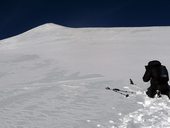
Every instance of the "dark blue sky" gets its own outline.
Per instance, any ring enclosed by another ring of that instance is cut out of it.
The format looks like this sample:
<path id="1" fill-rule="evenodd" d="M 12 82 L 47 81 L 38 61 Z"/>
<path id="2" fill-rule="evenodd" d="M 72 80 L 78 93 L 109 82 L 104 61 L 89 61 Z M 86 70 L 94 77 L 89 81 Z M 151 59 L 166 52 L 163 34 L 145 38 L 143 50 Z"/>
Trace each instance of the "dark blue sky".
<path id="1" fill-rule="evenodd" d="M 54 23 L 66 26 L 73 27 L 108 27 L 143 26 L 170 26 L 170 0 L 83 0 L 31 0 L 27 1 L 21 0 L 0 0 L 0 14 L 1 18 L 0 23 L 0 39 L 2 39 L 19 34 L 28 30 L 32 28 L 36 27 L 45 23 Z"/>

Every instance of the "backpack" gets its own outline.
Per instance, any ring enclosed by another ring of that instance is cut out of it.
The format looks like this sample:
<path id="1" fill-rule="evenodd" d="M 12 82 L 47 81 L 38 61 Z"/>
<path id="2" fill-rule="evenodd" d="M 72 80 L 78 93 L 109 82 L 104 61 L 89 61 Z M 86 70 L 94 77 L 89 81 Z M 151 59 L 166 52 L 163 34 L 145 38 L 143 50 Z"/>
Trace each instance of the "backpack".
<path id="1" fill-rule="evenodd" d="M 169 77 L 168 72 L 165 66 L 161 65 L 160 68 L 160 77 L 159 75 L 160 79 L 160 82 L 163 83 L 167 83 L 169 81 Z"/>

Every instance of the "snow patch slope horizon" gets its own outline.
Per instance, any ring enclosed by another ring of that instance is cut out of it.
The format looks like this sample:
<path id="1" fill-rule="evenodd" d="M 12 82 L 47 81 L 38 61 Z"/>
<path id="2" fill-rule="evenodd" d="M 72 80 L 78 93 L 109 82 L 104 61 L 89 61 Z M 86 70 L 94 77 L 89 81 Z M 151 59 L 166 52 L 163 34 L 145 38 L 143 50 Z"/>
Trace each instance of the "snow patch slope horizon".
<path id="1" fill-rule="evenodd" d="M 144 70 L 144 66 L 148 61 L 153 59 L 157 59 L 161 61 L 170 68 L 170 62 L 168 57 L 169 49 L 170 31 L 170 27 L 151 27 L 129 28 L 69 28 L 57 25 L 50 23 L 37 27 L 22 34 L 11 38 L 0 41 L 1 64 L 7 63 L 14 66 L 9 66 L 13 69 L 13 74 L 8 72 L 10 75 L 6 76 L 9 80 L 10 79 L 18 77 L 26 81 L 31 81 L 43 79 L 48 74 L 49 70 L 45 72 L 43 70 L 50 68 L 53 72 L 59 66 L 61 70 L 71 73 L 78 73 L 86 75 L 89 74 L 97 74 L 97 76 L 102 76 L 107 79 L 118 80 L 123 80 L 131 78 L 141 82 L 141 78 L 143 74 Z M 7 72 L 4 68 L 1 72 Z M 4 79 L 5 84 L 5 76 L 0 80 L 0 81 Z M 16 69 L 23 66 L 21 70 Z M 15 63 L 15 66 L 12 64 Z M 41 73 L 44 72 L 45 74 Z"/>
<path id="2" fill-rule="evenodd" d="M 143 91 L 148 86 L 144 86 L 141 78 L 144 72 L 144 66 L 149 60 L 158 59 L 170 69 L 170 62 L 169 58 L 170 50 L 170 27 L 129 28 L 79 28 L 79 29 L 56 26 L 53 24 L 46 24 L 22 34 L 5 40 L 0 41 L 0 99 L 0 127 L 46 128 L 47 127 L 54 128 L 58 127 L 67 128 L 83 127 L 83 128 L 106 127 L 111 128 L 115 127 L 120 128 L 129 126 L 133 128 L 146 126 L 151 127 L 169 126 L 169 104 L 168 99 L 160 99 L 161 104 L 158 102 L 152 103 L 150 99 L 146 100 L 146 96 Z M 109 92 L 104 89 L 107 86 L 123 89 L 131 89 L 138 92 L 136 95 L 131 95 L 127 101 L 122 95 Z M 128 84 L 129 77 L 133 79 L 141 89 Z M 161 114 L 162 117 L 157 119 Z M 151 106 L 144 107 L 149 104 Z"/>
<path id="3" fill-rule="evenodd" d="M 68 27 L 60 25 L 53 23 L 48 23 L 41 25 L 31 29 L 20 34 L 6 39 L 0 40 L 1 41 L 8 40 L 12 38 L 17 38 L 21 36 L 28 35 L 32 33 L 33 33 L 37 34 L 41 32 L 42 33 L 47 32 L 58 31 L 56 30 L 67 29 L 78 30 L 82 29 L 83 31 L 83 29 L 89 31 L 87 30 L 96 31 L 96 29 L 99 30 L 111 30 L 111 29 L 123 31 L 124 30 L 131 30 L 133 31 L 134 29 L 134 32 L 137 31 L 135 32 L 139 31 L 144 32 L 148 30 L 150 31 L 150 29 L 153 30 L 161 30 L 165 31 L 169 29 L 170 29 L 170 26 L 158 26 L 142 27 L 94 27 L 80 28 L 76 28 Z"/>

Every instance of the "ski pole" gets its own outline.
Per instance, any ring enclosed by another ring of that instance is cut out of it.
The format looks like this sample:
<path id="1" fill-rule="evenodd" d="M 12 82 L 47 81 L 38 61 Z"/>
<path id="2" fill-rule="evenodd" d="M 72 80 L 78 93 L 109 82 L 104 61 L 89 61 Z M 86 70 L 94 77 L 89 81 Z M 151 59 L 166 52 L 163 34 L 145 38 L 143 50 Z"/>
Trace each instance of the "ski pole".
<path id="1" fill-rule="evenodd" d="M 138 88 L 138 89 L 142 90 L 142 88 L 138 87 L 133 81 L 132 79 L 128 79 L 130 80 L 130 84 L 134 87 Z"/>
<path id="2" fill-rule="evenodd" d="M 134 94 L 136 92 L 122 90 L 120 89 L 115 88 L 111 90 L 118 91 L 128 93 Z"/>
<path id="3" fill-rule="evenodd" d="M 120 94 L 126 97 L 129 97 L 129 94 L 125 94 L 120 92 L 117 90 L 111 89 L 108 87 L 104 88 L 107 90 L 111 90 Z"/>

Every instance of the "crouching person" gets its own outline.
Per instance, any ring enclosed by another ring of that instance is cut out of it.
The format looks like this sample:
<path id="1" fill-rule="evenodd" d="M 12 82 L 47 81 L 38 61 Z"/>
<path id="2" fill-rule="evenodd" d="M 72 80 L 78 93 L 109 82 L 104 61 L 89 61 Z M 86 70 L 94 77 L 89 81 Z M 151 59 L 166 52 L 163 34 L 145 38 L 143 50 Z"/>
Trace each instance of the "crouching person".
<path id="1" fill-rule="evenodd" d="M 150 85 L 151 84 L 149 88 L 148 88 L 146 93 L 150 98 L 154 98 L 157 93 L 159 97 L 160 96 L 162 95 L 160 94 L 166 95 L 170 98 L 170 86 L 168 85 L 169 77 L 168 72 L 165 66 L 161 65 L 161 63 L 159 61 L 155 60 L 151 61 L 150 61 L 146 67 L 145 65 L 146 70 L 144 75 L 143 77 L 143 81 L 146 82 L 150 81 Z"/>

